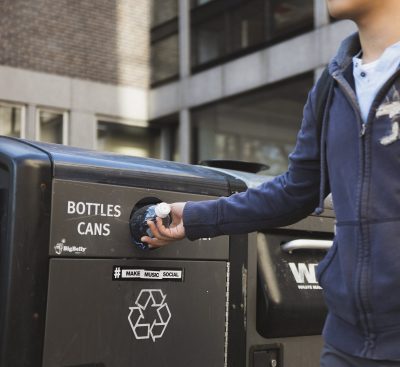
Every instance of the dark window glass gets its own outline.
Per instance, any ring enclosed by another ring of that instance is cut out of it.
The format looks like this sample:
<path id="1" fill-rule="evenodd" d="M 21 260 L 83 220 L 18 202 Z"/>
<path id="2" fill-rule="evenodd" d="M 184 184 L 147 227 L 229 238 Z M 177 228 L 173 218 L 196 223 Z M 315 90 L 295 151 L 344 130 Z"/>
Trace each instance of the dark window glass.
<path id="1" fill-rule="evenodd" d="M 191 26 L 192 66 L 196 67 L 238 56 L 246 52 L 250 52 L 283 39 L 291 37 L 305 31 L 312 29 L 313 25 L 313 0 L 213 0 L 205 7 L 193 7 L 191 14 Z M 191 4 L 198 5 L 197 1 Z"/>
<path id="2" fill-rule="evenodd" d="M 151 23 L 152 27 L 155 27 L 166 22 L 175 18 L 178 16 L 178 0 L 152 0 L 151 15 L 152 13 L 151 19 Z"/>
<path id="3" fill-rule="evenodd" d="M 155 128 L 132 126 L 113 122 L 103 121 L 98 121 L 98 133 L 97 148 L 98 150 L 114 152 L 116 153 L 141 157 L 160 158 L 160 129 Z"/>
<path id="4" fill-rule="evenodd" d="M 179 72 L 179 59 L 178 38 L 178 34 L 173 35 L 162 39 L 152 44 L 151 51 L 152 75 L 151 82 L 155 83 L 177 76 Z"/>
<path id="5" fill-rule="evenodd" d="M 160 133 L 160 158 L 167 160 L 178 161 L 180 160 L 179 149 L 179 115 L 173 114 L 150 122 L 151 128 L 158 130 Z"/>
<path id="6" fill-rule="evenodd" d="M 21 107 L 6 105 L 0 105 L 0 135 L 3 135 L 15 137 L 20 137 L 21 135 L 22 111 Z"/>
<path id="7" fill-rule="evenodd" d="M 224 19 L 219 17 L 210 19 L 200 24 L 192 30 L 192 36 L 196 41 L 192 46 L 192 63 L 195 65 L 200 65 L 215 60 L 224 56 L 225 52 L 225 34 Z"/>
<path id="8" fill-rule="evenodd" d="M 286 0 L 282 1 L 275 1 L 272 7 L 273 15 L 274 29 L 274 33 L 277 35 L 287 33 L 294 30 L 303 28 L 310 24 L 310 20 L 312 23 L 313 17 L 313 1 L 307 0 Z"/>
<path id="9" fill-rule="evenodd" d="M 192 115 L 196 139 L 195 143 L 196 149 L 195 162 L 210 159 L 230 159 L 256 162 L 268 164 L 271 168 L 268 172 L 275 175 L 286 171 L 288 163 L 288 155 L 294 147 L 298 130 L 301 124 L 303 107 L 309 90 L 313 84 L 313 73 L 305 75 L 237 97 L 194 111 Z"/>
<path id="10" fill-rule="evenodd" d="M 254 0 L 246 3 L 241 6 L 234 9 L 229 15 L 230 37 L 230 51 L 233 52 L 251 47 L 265 41 L 266 34 L 265 33 L 265 0 Z"/>
<path id="11" fill-rule="evenodd" d="M 43 110 L 39 110 L 39 114 L 40 134 L 39 140 L 45 142 L 61 144 L 63 143 L 63 128 L 64 114 L 61 112 L 55 112 Z"/>
<path id="12" fill-rule="evenodd" d="M 179 146 L 179 131 L 178 124 L 169 124 L 161 128 L 161 144 L 162 154 L 161 158 L 168 160 L 176 161 L 180 161 Z"/>
<path id="13" fill-rule="evenodd" d="M 179 73 L 179 50 L 178 27 L 178 0 L 152 0 L 152 5 L 151 54 L 151 84 L 156 84 L 177 77 Z"/>

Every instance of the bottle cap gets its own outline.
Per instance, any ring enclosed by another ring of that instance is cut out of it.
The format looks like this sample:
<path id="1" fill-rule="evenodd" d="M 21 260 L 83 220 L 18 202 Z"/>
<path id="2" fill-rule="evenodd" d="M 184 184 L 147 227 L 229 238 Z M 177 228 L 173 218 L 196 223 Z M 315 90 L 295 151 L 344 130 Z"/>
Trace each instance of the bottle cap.
<path id="1" fill-rule="evenodd" d="M 158 204 L 157 204 L 154 210 L 155 210 L 156 217 L 157 216 L 161 218 L 166 218 L 170 213 L 171 209 L 168 203 L 163 202 Z"/>

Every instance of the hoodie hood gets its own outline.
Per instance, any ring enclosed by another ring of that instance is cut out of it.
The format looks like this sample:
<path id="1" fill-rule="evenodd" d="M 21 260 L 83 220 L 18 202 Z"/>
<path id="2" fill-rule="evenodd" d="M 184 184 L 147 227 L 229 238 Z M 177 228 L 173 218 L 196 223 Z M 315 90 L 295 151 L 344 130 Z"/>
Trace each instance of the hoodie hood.
<path id="1" fill-rule="evenodd" d="M 361 45 L 358 33 L 354 33 L 348 37 L 344 40 L 342 42 L 336 55 L 329 64 L 328 69 L 330 74 L 334 75 L 337 73 L 343 73 L 348 66 L 352 63 L 352 59 L 361 49 Z"/>

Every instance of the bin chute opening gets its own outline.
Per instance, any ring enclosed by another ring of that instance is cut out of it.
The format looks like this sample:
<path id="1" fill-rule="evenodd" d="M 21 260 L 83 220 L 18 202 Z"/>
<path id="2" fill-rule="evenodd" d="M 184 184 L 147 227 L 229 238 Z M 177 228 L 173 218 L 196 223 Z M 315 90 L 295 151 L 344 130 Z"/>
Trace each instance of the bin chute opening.
<path id="1" fill-rule="evenodd" d="M 141 241 L 141 237 L 145 236 L 154 237 L 147 223 L 148 219 L 154 221 L 156 216 L 155 206 L 163 201 L 155 197 L 145 197 L 137 202 L 134 207 L 131 214 L 129 223 L 132 241 L 133 244 L 138 248 L 142 250 L 151 250 L 147 243 Z M 164 222 L 165 226 L 170 223 Z M 168 218 L 162 220 L 169 220 L 169 215 Z"/>
<path id="2" fill-rule="evenodd" d="M 138 210 L 148 205 L 154 205 L 162 202 L 163 201 L 156 197 L 146 197 L 136 202 L 136 204 L 134 206 L 130 216 L 131 219 L 133 215 L 137 210 Z"/>

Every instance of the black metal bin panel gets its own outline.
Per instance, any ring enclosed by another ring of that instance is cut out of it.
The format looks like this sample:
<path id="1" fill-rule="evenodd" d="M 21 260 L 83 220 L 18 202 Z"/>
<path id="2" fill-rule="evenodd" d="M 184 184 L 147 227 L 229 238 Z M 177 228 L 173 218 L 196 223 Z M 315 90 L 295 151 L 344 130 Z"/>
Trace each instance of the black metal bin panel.
<path id="1" fill-rule="evenodd" d="M 156 366 L 193 367 L 224 367 L 225 341 L 226 293 L 227 263 L 222 261 L 178 261 L 91 259 L 52 259 L 50 266 L 49 286 L 43 367 L 99 366 L 104 367 Z M 133 278 L 121 280 L 122 272 L 128 270 L 133 271 L 158 271 L 168 269 L 181 272 L 182 277 L 174 280 L 145 280 L 141 278 Z"/>
<path id="2" fill-rule="evenodd" d="M 257 330 L 264 338 L 316 335 L 321 334 L 327 310 L 323 298 L 322 290 L 317 281 L 315 268 L 327 252 L 323 250 L 297 250 L 290 253 L 281 250 L 281 244 L 299 238 L 299 233 L 294 233 L 283 232 L 272 234 L 257 233 L 258 267 L 257 321 Z"/>
<path id="3" fill-rule="evenodd" d="M 50 215 L 51 173 L 51 162 L 46 154 L 28 145 L 22 144 L 17 140 L 12 138 L 0 137 L 0 219 L 1 223 L 0 240 L 0 367 L 9 367 L 38 366 L 41 360 L 45 313 L 48 269 L 48 250 Z"/>
<path id="4" fill-rule="evenodd" d="M 53 256 L 72 257 L 114 257 L 204 259 L 226 260 L 229 256 L 228 237 L 224 236 L 212 240 L 204 239 L 195 241 L 183 240 L 162 248 L 150 251 L 144 251 L 137 248 L 131 241 L 129 227 L 129 219 L 135 204 L 144 198 L 153 198 L 163 201 L 170 202 L 207 199 L 207 196 L 123 186 L 64 180 L 53 180 L 52 211 L 49 254 Z"/>

